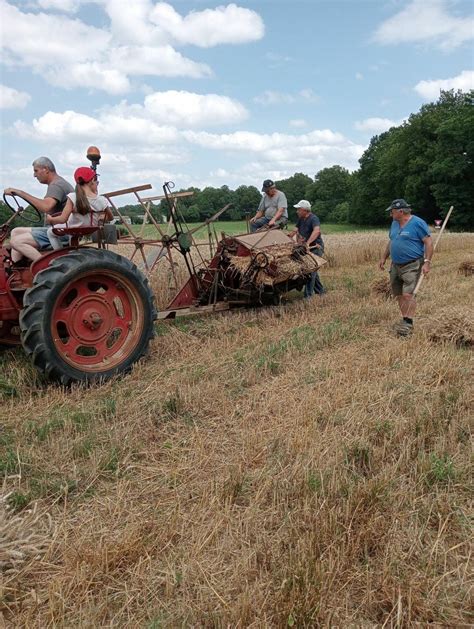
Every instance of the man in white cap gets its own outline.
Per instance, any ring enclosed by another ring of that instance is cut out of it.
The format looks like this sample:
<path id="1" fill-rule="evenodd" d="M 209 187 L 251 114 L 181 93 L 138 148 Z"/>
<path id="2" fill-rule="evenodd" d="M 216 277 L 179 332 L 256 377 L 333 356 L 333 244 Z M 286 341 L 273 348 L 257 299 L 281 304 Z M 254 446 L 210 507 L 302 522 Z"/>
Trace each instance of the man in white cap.
<path id="1" fill-rule="evenodd" d="M 302 200 L 293 206 L 297 209 L 298 219 L 296 223 L 296 228 L 288 235 L 292 237 L 297 233 L 297 241 L 302 244 L 306 245 L 310 252 L 321 257 L 324 252 L 324 244 L 321 236 L 320 221 L 318 217 L 311 212 L 311 204 L 306 200 Z M 315 294 L 324 294 L 325 290 L 320 280 L 318 272 L 314 272 L 305 286 L 304 293 L 304 297 L 308 299 Z"/>

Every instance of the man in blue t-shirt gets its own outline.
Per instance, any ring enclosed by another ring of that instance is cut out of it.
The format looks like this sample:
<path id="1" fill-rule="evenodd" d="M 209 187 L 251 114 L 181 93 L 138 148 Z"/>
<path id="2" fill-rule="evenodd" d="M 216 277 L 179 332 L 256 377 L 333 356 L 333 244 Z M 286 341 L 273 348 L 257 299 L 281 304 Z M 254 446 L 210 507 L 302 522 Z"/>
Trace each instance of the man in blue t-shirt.
<path id="1" fill-rule="evenodd" d="M 430 270 L 431 260 L 433 253 L 433 245 L 429 228 L 425 221 L 416 216 L 411 214 L 411 206 L 403 199 L 395 199 L 387 209 L 393 218 L 389 234 L 389 241 L 379 262 L 379 268 L 383 271 L 386 260 L 390 255 L 392 262 L 390 272 L 390 278 L 392 293 L 396 296 L 403 319 L 396 327 L 397 333 L 402 336 L 407 336 L 413 332 L 413 322 L 416 306 L 414 291 L 421 273 L 428 274 Z"/>
<path id="2" fill-rule="evenodd" d="M 306 200 L 302 200 L 293 206 L 297 209 L 298 219 L 296 223 L 296 229 L 289 233 L 290 238 L 296 234 L 298 242 L 307 246 L 311 253 L 322 257 L 324 250 L 324 246 L 321 234 L 319 218 L 311 212 L 311 204 Z M 325 290 L 320 280 L 318 272 L 313 272 L 304 289 L 304 297 L 308 299 L 315 294 L 324 294 Z"/>

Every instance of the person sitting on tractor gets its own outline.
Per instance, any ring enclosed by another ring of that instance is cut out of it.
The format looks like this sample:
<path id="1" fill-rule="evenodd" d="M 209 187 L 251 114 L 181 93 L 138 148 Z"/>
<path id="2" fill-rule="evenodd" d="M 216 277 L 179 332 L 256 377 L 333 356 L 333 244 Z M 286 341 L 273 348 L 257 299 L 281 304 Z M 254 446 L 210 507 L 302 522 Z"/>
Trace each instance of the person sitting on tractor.
<path id="1" fill-rule="evenodd" d="M 68 245 L 69 237 L 66 235 L 58 236 L 54 234 L 53 229 L 98 226 L 101 220 L 111 220 L 113 216 L 108 200 L 103 196 L 98 195 L 98 175 L 91 167 L 79 167 L 74 174 L 76 185 L 75 192 L 68 193 L 66 205 L 60 215 L 46 217 L 47 223 L 53 227 L 48 228 L 47 234 L 53 249 L 59 249 Z"/>
<path id="2" fill-rule="evenodd" d="M 264 194 L 260 202 L 256 215 L 250 221 L 250 228 L 251 232 L 255 232 L 264 227 L 269 228 L 276 226 L 282 227 L 287 224 L 288 220 L 287 201 L 285 194 L 277 189 L 274 182 L 268 179 L 263 182 L 262 191 Z"/>
<path id="3" fill-rule="evenodd" d="M 36 197 L 22 190 L 10 187 L 4 190 L 4 194 L 17 196 L 33 206 L 39 211 L 47 215 L 62 211 L 66 203 L 68 193 L 73 192 L 73 187 L 62 177 L 57 174 L 53 163 L 48 157 L 40 157 L 33 161 L 33 175 L 40 183 L 48 186 L 44 200 Z M 10 240 L 12 262 L 17 263 L 25 256 L 31 260 L 35 260 L 41 257 L 40 250 L 52 248 L 47 235 L 47 227 L 17 227 L 12 230 Z"/>

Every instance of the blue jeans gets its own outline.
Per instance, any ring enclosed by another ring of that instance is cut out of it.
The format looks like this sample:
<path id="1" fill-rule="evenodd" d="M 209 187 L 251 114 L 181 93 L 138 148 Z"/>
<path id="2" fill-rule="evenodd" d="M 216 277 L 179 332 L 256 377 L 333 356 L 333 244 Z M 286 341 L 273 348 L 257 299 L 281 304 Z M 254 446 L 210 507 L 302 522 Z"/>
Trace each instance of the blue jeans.
<path id="1" fill-rule="evenodd" d="M 304 298 L 309 298 L 313 296 L 313 294 L 323 294 L 326 292 L 320 280 L 318 271 L 311 273 L 309 281 L 305 284 L 304 291 Z M 325 250 L 321 247 L 310 247 L 310 252 L 316 255 L 322 256 Z"/>
<path id="2" fill-rule="evenodd" d="M 250 230 L 252 234 L 269 223 L 271 219 L 266 217 L 258 218 L 255 222 L 250 224 Z M 281 227 L 287 224 L 287 219 L 282 217 L 277 221 L 275 222 L 276 226 Z"/>

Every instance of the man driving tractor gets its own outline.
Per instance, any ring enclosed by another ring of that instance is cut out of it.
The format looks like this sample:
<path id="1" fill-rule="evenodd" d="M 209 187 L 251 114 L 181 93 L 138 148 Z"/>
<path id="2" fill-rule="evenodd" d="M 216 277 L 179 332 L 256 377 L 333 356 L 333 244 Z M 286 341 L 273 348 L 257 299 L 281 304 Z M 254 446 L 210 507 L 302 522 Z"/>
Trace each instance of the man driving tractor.
<path id="1" fill-rule="evenodd" d="M 67 195 L 73 191 L 73 187 L 62 177 L 58 175 L 52 161 L 46 157 L 40 157 L 33 161 L 33 175 L 40 183 L 48 186 L 44 199 L 36 197 L 22 190 L 10 187 L 3 190 L 6 195 L 18 196 L 41 212 L 50 215 L 62 211 L 67 201 Z M 33 261 L 41 257 L 40 250 L 52 248 L 47 233 L 48 227 L 17 227 L 12 230 L 10 242 L 12 263 L 18 263 L 24 256 Z"/>

